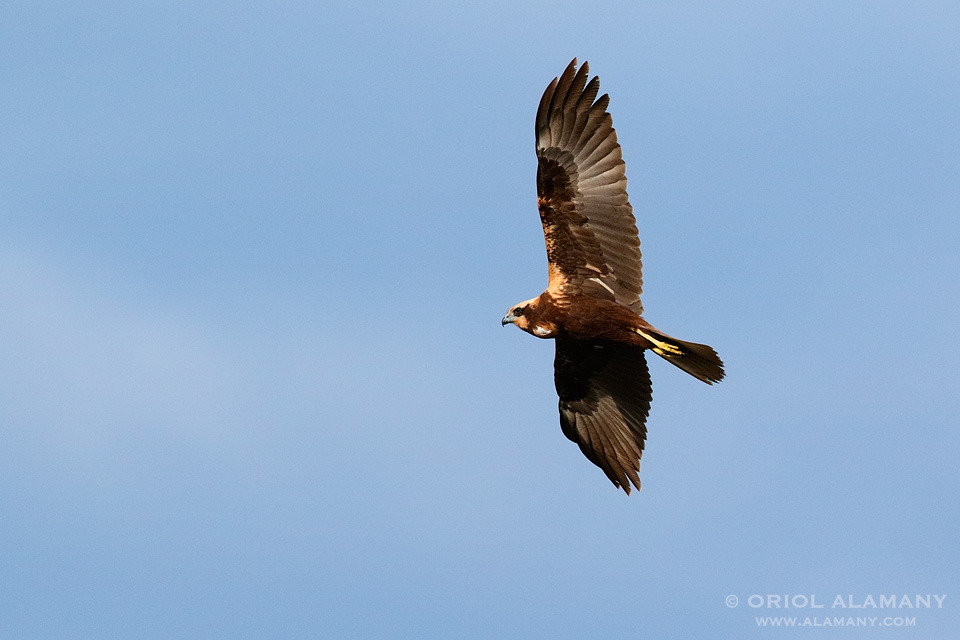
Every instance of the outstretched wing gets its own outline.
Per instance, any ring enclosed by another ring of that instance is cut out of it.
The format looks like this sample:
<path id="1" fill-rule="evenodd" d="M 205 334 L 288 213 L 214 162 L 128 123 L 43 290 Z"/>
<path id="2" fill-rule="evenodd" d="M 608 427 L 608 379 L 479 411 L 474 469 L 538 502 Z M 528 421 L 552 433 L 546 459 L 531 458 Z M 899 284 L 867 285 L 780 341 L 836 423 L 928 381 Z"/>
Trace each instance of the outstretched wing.
<path id="1" fill-rule="evenodd" d="M 606 110 L 609 100 L 606 94 L 595 100 L 600 82 L 596 76 L 587 83 L 589 68 L 586 62 L 577 71 L 575 58 L 558 79 L 554 79 L 542 96 L 536 119 L 537 179 L 539 209 L 545 236 L 549 266 L 549 291 L 556 296 L 583 294 L 616 301 L 642 314 L 640 299 L 642 285 L 640 241 L 626 189 L 625 167 L 610 114 Z"/>
<path id="2" fill-rule="evenodd" d="M 615 342 L 585 341 L 561 336 L 556 338 L 555 382 L 559 398 L 560 424 L 566 437 L 576 443 L 587 458 L 601 468 L 614 485 L 630 493 L 630 481 L 639 490 L 639 464 L 646 435 L 645 421 L 648 416 L 652 394 L 650 379 L 642 348 Z"/>

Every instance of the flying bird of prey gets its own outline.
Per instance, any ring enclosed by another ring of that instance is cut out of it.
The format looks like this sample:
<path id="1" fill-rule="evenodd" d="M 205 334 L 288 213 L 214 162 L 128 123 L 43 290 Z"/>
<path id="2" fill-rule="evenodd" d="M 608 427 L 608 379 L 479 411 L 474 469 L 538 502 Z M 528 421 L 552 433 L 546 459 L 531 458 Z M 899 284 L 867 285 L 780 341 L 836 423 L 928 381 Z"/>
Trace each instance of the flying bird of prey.
<path id="1" fill-rule="evenodd" d="M 626 189 L 625 166 L 608 111 L 609 95 L 598 97 L 599 81 L 595 76 L 588 82 L 588 63 L 578 68 L 575 58 L 559 78 L 555 78 L 543 93 L 536 116 L 536 134 L 538 207 L 545 236 L 549 278 L 545 293 L 513 306 L 502 320 L 502 325 L 512 324 L 537 337 L 555 339 L 555 384 L 559 398 L 560 425 L 565 436 L 577 444 L 589 460 L 601 468 L 614 485 L 629 494 L 632 483 L 639 490 L 639 462 L 642 454 L 651 399 L 651 383 L 644 354 L 647 349 L 709 385 L 724 378 L 723 364 L 711 346 L 678 340 L 656 329 L 642 317 L 641 292 L 642 286 L 640 240 Z"/>

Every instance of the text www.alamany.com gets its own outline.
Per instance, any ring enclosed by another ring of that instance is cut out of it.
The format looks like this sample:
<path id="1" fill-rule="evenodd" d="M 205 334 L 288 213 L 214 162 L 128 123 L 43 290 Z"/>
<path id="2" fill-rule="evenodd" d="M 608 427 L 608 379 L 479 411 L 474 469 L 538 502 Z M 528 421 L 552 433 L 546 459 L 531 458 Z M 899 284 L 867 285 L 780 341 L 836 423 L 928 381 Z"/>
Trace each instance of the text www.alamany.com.
<path id="1" fill-rule="evenodd" d="M 774 617 L 769 616 L 765 617 L 754 617 L 758 627 L 825 627 L 829 628 L 838 627 L 916 627 L 916 617 L 905 617 L 901 616 L 891 617 L 869 617 L 865 616 L 831 617 Z"/>

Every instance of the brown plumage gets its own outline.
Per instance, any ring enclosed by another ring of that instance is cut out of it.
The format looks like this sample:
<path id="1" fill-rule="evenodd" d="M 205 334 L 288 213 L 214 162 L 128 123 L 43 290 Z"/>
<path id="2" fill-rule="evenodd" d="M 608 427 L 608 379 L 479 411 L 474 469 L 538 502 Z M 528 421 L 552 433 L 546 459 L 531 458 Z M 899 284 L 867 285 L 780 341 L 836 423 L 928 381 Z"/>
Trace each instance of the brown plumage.
<path id="1" fill-rule="evenodd" d="M 631 484 L 640 489 L 639 464 L 646 435 L 645 422 L 650 408 L 651 383 L 643 351 L 648 349 L 709 385 L 724 378 L 723 364 L 711 346 L 677 340 L 657 330 L 643 318 L 640 240 L 626 189 L 625 166 L 609 112 L 607 94 L 597 98 L 599 83 L 597 76 L 587 82 L 588 63 L 578 68 L 574 58 L 559 79 L 555 78 L 542 95 L 536 118 L 537 181 L 539 210 L 545 238 L 549 268 L 549 283 L 544 294 L 514 306 L 501 321 L 505 325 L 511 323 L 539 338 L 556 338 L 555 375 L 562 431 L 618 487 L 630 494 Z"/>

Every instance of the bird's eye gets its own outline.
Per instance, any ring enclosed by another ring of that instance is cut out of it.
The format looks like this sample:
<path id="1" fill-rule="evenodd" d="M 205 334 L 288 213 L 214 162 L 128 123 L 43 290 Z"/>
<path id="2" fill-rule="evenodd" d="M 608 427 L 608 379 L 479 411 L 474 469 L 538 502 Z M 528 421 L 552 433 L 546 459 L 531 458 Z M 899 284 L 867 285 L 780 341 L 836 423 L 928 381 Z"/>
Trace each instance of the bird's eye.
<path id="1" fill-rule="evenodd" d="M 519 316 L 523 315 L 523 309 L 522 307 L 518 307 L 514 309 L 513 310 L 512 312 L 514 316 Z"/>

